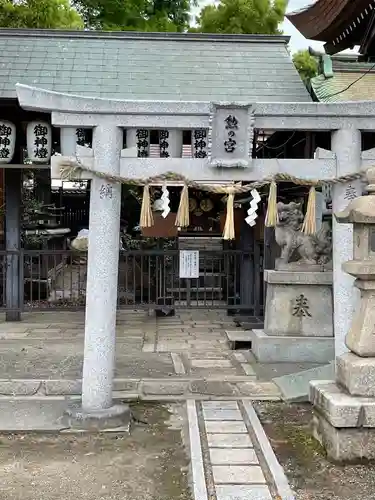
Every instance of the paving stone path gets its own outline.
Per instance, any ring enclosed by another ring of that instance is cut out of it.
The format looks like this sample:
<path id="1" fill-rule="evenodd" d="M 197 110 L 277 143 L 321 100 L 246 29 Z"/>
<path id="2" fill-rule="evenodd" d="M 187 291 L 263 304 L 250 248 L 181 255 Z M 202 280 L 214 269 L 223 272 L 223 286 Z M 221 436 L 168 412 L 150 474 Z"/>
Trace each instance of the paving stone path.
<path id="1" fill-rule="evenodd" d="M 293 500 L 294 497 L 282 468 L 278 462 L 251 403 L 247 401 L 187 401 L 188 413 L 193 483 L 195 500 Z"/>
<path id="2" fill-rule="evenodd" d="M 225 330 L 235 329 L 232 319 L 224 311 L 212 310 L 181 310 L 173 317 L 158 318 L 143 311 L 120 311 L 117 319 L 116 346 L 115 395 L 119 397 L 162 400 L 173 399 L 209 399 L 213 397 L 231 399 L 246 398 L 276 400 L 281 396 L 275 383 L 259 380 L 254 372 L 250 352 L 231 352 L 226 339 Z M 0 396 L 12 395 L 17 396 L 62 396 L 80 395 L 83 358 L 84 330 L 84 312 L 59 311 L 42 313 L 38 312 L 25 313 L 23 321 L 19 323 L 0 322 Z"/>

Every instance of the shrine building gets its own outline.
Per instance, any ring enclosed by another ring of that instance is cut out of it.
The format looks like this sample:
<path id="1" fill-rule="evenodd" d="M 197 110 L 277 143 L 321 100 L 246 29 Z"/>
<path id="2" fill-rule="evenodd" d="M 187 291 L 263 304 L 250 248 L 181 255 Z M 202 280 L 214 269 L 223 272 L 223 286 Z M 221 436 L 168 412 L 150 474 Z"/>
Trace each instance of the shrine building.
<path id="1" fill-rule="evenodd" d="M 52 193 L 50 161 L 51 155 L 62 152 L 60 129 L 51 125 L 51 112 L 21 108 L 17 98 L 16 84 L 20 83 L 54 92 L 108 99 L 159 102 L 178 101 L 182 111 L 186 102 L 195 102 L 200 114 L 200 102 L 310 102 L 311 98 L 292 63 L 288 50 L 289 38 L 284 36 L 108 32 L 41 30 L 6 30 L 0 30 L 0 44 L 3 48 L 0 69 L 0 96 L 2 125 L 9 135 L 3 138 L 0 161 L 4 168 L 1 176 L 6 198 L 4 251 L 31 250 L 60 251 L 59 255 L 24 255 L 24 265 L 13 259 L 4 278 L 3 305 L 9 319 L 19 318 L 22 310 L 55 305 L 54 298 L 78 299 L 81 295 L 81 282 L 85 280 L 85 271 L 69 268 L 69 278 L 56 276 L 56 267 L 67 260 L 61 252 L 67 248 L 66 239 L 74 239 L 80 229 L 88 228 L 89 214 L 90 182 L 80 186 L 69 183 L 68 189 L 63 189 L 59 174 L 52 176 Z M 160 126 L 148 127 L 148 122 L 138 115 L 136 129 L 131 120 L 123 132 L 123 147 L 137 147 L 137 156 L 145 162 L 170 161 L 170 171 L 178 158 L 185 160 L 191 158 L 206 159 L 208 154 L 208 137 L 206 128 L 194 129 L 188 116 L 180 115 L 178 129 L 167 129 L 168 120 L 160 116 Z M 207 196 L 198 191 L 190 193 L 190 227 L 179 232 L 174 223 L 177 211 L 180 187 L 170 188 L 171 212 L 165 220 L 155 211 L 154 226 L 143 229 L 143 237 L 178 239 L 179 248 L 192 247 L 223 252 L 222 233 L 225 221 L 225 206 L 220 195 Z M 252 153 L 254 157 L 290 156 L 299 157 L 312 156 L 314 148 L 324 144 L 324 138 L 317 139 L 308 133 L 295 131 L 291 142 L 289 131 L 255 130 Z M 223 303 L 223 291 L 227 284 L 222 253 L 219 263 L 206 262 L 196 292 L 188 294 L 201 304 Z M 253 268 L 260 270 L 250 282 L 255 283 L 251 292 L 257 315 L 262 316 L 263 293 L 261 273 L 264 257 L 263 224 L 258 224 L 251 254 Z M 46 205 L 54 205 L 56 209 L 39 207 L 34 219 L 25 221 L 20 215 L 21 187 L 26 169 L 33 172 L 35 196 Z M 122 284 L 125 296 L 137 294 L 136 302 L 150 301 L 149 287 L 141 285 L 149 279 L 140 275 L 139 266 L 134 263 L 136 271 L 125 269 L 123 279 L 133 283 Z M 132 195 L 124 195 L 121 219 L 129 231 L 139 225 L 140 206 Z M 92 147 L 92 129 L 76 125 L 75 143 Z M 49 236 L 36 247 L 25 246 L 25 239 L 19 236 L 23 231 L 32 236 L 36 232 L 47 232 Z M 243 243 L 239 241 L 245 201 L 239 200 L 235 208 L 237 251 Z M 239 271 L 228 295 L 232 305 L 240 300 Z M 179 300 L 186 300 L 187 290 L 174 282 L 168 284 L 168 295 L 177 293 Z M 157 206 L 159 191 L 156 186 L 151 194 Z M 231 181 L 233 176 L 229 170 L 220 180 Z M 208 175 L 206 181 L 219 182 L 215 175 Z M 21 279 L 26 286 L 15 286 Z M 259 212 L 260 221 L 264 215 L 262 208 Z M 240 258 L 233 253 L 233 259 L 239 262 Z"/>
<path id="2" fill-rule="evenodd" d="M 0 74 L 0 157 L 3 169 L 6 204 L 2 302 L 8 320 L 20 320 L 22 311 L 85 307 L 85 341 L 81 407 L 88 414 L 105 415 L 112 405 L 117 309 L 150 310 L 157 315 L 173 315 L 177 309 L 222 309 L 238 317 L 245 315 L 252 323 L 248 333 L 255 358 L 264 362 L 282 361 L 327 363 L 346 350 L 345 343 L 357 297 L 352 278 L 341 266 L 353 257 L 353 228 L 347 223 L 338 224 L 332 214 L 343 210 L 363 192 L 362 172 L 375 162 L 375 101 L 313 102 L 288 53 L 288 37 L 279 36 L 152 33 L 109 33 L 36 30 L 0 30 L 0 42 L 3 46 Z M 361 7 L 361 19 L 369 28 L 372 9 L 369 1 L 339 3 L 348 12 L 331 8 L 334 2 L 320 0 L 293 19 L 310 38 L 324 39 L 331 54 L 358 42 L 359 30 L 352 6 Z M 70 221 L 63 217 L 68 208 L 51 199 L 51 180 L 68 180 L 88 195 L 89 219 L 72 231 Z M 372 54 L 371 36 L 360 42 L 365 63 Z M 293 251 L 300 254 L 293 262 Z M 314 13 L 316 26 L 310 21 Z"/>

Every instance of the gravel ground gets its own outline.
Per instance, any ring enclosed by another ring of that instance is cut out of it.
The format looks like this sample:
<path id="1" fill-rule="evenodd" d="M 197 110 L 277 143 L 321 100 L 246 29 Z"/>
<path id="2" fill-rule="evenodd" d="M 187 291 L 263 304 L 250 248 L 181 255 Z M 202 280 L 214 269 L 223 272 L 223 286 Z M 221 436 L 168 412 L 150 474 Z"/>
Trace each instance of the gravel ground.
<path id="1" fill-rule="evenodd" d="M 287 475 L 291 485 L 296 494 L 296 500 L 375 500 L 375 464 L 349 465 L 344 466 L 332 463 L 327 460 L 323 448 L 311 437 L 310 426 L 312 415 L 312 409 L 310 405 L 300 404 L 289 405 L 282 403 L 256 403 L 254 405 L 268 437 L 277 456 Z"/>
<path id="2" fill-rule="evenodd" d="M 181 436 L 186 419 L 182 407 L 175 405 L 168 407 L 160 405 L 138 404 L 132 409 L 139 420 L 146 421 L 147 425 L 139 423 L 134 426 L 130 435 L 123 434 L 79 435 L 68 434 L 58 435 L 28 434 L 0 435 L 0 500 L 180 500 L 192 500 L 188 484 L 188 464 Z"/>

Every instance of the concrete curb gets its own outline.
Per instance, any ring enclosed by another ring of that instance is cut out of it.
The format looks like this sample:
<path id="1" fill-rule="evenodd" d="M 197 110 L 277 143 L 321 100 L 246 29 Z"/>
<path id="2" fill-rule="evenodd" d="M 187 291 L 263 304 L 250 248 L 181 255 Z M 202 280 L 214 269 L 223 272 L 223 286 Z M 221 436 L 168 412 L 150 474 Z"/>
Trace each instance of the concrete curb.
<path id="1" fill-rule="evenodd" d="M 255 435 L 257 441 L 275 484 L 278 494 L 281 498 L 281 500 L 295 500 L 295 497 L 290 487 L 282 466 L 279 463 L 267 437 L 256 413 L 250 401 L 242 400 L 242 403 Z"/>
<path id="2" fill-rule="evenodd" d="M 216 399 L 248 399 L 268 401 L 275 401 L 280 400 L 280 392 L 275 383 L 251 381 L 248 377 L 235 377 L 185 378 L 175 377 L 154 379 L 150 378 L 140 379 L 124 379 L 116 378 L 114 381 L 113 394 L 115 398 L 151 400 L 157 400 Z M 81 396 L 81 379 L 60 379 L 56 380 L 44 379 L 0 379 L 0 399 L 4 397 L 58 397 Z"/>
<path id="3" fill-rule="evenodd" d="M 198 419 L 195 400 L 189 400 L 187 403 L 187 410 L 189 430 L 190 450 L 191 464 L 193 484 L 194 498 L 196 500 L 208 500 L 207 487 L 205 477 L 203 458 L 199 428 L 198 423 Z"/>

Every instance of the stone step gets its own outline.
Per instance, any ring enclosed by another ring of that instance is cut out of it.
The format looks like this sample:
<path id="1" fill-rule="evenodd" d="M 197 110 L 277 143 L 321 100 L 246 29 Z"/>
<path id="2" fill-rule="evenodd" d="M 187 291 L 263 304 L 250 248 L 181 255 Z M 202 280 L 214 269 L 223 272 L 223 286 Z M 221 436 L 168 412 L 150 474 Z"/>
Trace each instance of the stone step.
<path id="1" fill-rule="evenodd" d="M 225 330 L 225 333 L 230 349 L 235 350 L 240 347 L 242 348 L 246 346 L 247 348 L 251 348 L 252 337 L 252 333 L 247 330 Z"/>
<path id="2" fill-rule="evenodd" d="M 298 363 L 302 362 L 321 363 L 329 363 L 334 360 L 335 354 L 334 337 L 280 336 L 268 335 L 262 330 L 253 329 L 248 332 L 251 337 L 252 351 L 256 359 L 260 363 L 287 363 L 291 362 Z"/>

